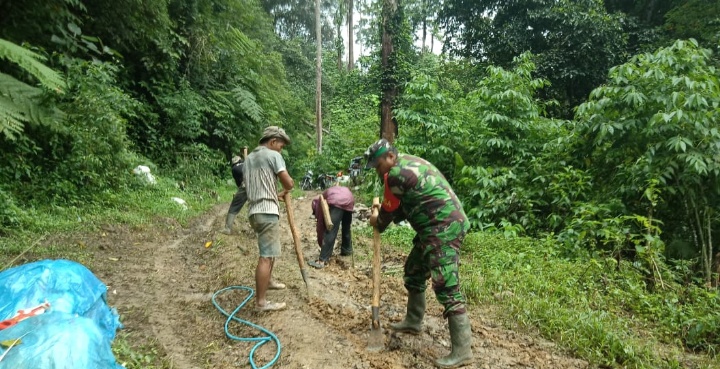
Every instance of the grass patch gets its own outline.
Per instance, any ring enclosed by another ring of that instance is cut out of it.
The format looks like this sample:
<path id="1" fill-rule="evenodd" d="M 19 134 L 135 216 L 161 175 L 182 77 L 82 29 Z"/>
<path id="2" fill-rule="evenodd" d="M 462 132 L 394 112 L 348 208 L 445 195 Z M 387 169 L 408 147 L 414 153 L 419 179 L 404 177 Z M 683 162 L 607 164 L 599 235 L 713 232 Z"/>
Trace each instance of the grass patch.
<path id="1" fill-rule="evenodd" d="M 168 369 L 172 367 L 170 363 L 159 355 L 156 347 L 152 345 L 147 345 L 139 346 L 133 343 L 134 339 L 130 333 L 122 332 L 118 334 L 113 342 L 112 348 L 116 361 L 127 369 Z"/>
<path id="2" fill-rule="evenodd" d="M 461 272 L 463 276 L 463 290 L 471 303 L 497 306 L 498 313 L 506 326 L 512 329 L 522 328 L 536 331 L 577 357 L 587 360 L 596 366 L 618 368 L 720 368 L 716 358 L 720 343 L 720 297 L 717 292 L 690 285 L 683 285 L 674 281 L 666 281 L 666 288 L 649 291 L 643 276 L 630 262 L 624 262 L 618 267 L 616 260 L 599 256 L 574 259 L 564 258 L 553 240 L 507 239 L 502 236 L 485 233 L 471 233 L 463 244 Z M 412 246 L 413 230 L 403 227 L 394 227 L 383 233 L 383 245 L 390 245 L 407 253 Z M 357 233 L 372 237 L 372 228 L 359 228 Z"/>
<path id="3" fill-rule="evenodd" d="M 88 253 L 81 244 L 62 243 L 62 235 L 80 232 L 96 231 L 104 224 L 125 224 L 142 228 L 150 226 L 157 218 L 173 219 L 182 225 L 186 225 L 188 220 L 206 211 L 220 201 L 229 202 L 237 188 L 222 180 L 207 180 L 194 187 L 181 187 L 173 180 L 159 177 L 156 185 L 137 185 L 119 193 L 98 194 L 97 201 L 81 207 L 71 206 L 48 205 L 24 210 L 27 216 L 24 222 L 16 228 L 6 229 L 0 240 L 0 271 L 14 265 L 14 261 L 22 252 L 31 252 L 34 259 L 57 258 L 67 258 L 86 264 Z M 175 197 L 183 199 L 186 205 L 184 207 L 171 199 Z M 49 242 L 45 239 L 51 235 L 55 241 Z"/>
<path id="4" fill-rule="evenodd" d="M 628 368 L 719 368 L 713 360 L 718 348 L 717 331 L 720 327 L 720 299 L 717 294 L 694 286 L 671 285 L 666 289 L 649 292 L 642 275 L 627 262 L 618 267 L 616 260 L 608 258 L 566 259 L 561 257 L 556 245 L 551 241 L 524 239 L 507 240 L 499 236 L 475 233 L 468 236 L 464 244 L 462 273 L 465 281 L 463 288 L 470 299 L 479 303 L 500 305 L 502 314 L 509 325 L 538 328 L 542 335 L 556 342 L 576 355 L 597 365 Z M 702 356 L 689 355 L 689 349 L 697 350 Z"/>

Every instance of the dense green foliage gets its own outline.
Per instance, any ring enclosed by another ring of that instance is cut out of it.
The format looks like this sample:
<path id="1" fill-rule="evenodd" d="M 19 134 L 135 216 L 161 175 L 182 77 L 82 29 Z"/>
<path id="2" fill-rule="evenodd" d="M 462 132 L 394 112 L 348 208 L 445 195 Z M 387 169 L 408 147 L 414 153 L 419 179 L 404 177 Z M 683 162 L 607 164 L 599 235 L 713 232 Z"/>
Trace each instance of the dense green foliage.
<path id="1" fill-rule="evenodd" d="M 309 130 L 303 123 L 311 114 L 304 102 L 294 97 L 285 72 L 282 51 L 297 49 L 297 45 L 283 42 L 274 34 L 269 16 L 253 0 L 156 1 L 151 4 L 134 1 L 67 1 L 51 2 L 29 1 L 0 16 L 0 57 L 15 64 L 0 68 L 0 130 L 4 138 L 0 143 L 0 182 L 3 195 L 12 206 L 3 211 L 0 226 L 18 225 L 25 207 L 49 204 L 65 205 L 108 200 L 106 195 L 126 188 L 132 179 L 131 169 L 141 163 L 155 169 L 174 168 L 169 174 L 184 183 L 203 181 L 201 176 L 227 176 L 226 161 L 245 146 L 253 148 L 263 127 L 269 124 L 282 125 L 297 140 L 288 149 L 290 154 L 305 152 L 310 143 L 302 133 Z M 30 12 L 34 22 L 24 22 Z"/>
<path id="2" fill-rule="evenodd" d="M 645 215 L 648 223 L 659 219 L 663 232 L 670 238 L 694 239 L 698 251 L 702 251 L 707 281 L 710 282 L 710 262 L 713 252 L 710 242 L 719 193 L 718 180 L 720 173 L 720 136 L 718 124 L 720 109 L 720 83 L 716 70 L 709 65 L 710 50 L 699 48 L 695 41 L 678 41 L 672 46 L 651 54 L 640 55 L 628 63 L 611 69 L 609 84 L 595 90 L 587 103 L 579 107 L 578 116 L 581 122 L 577 133 L 586 143 L 583 153 L 599 191 L 614 195 L 625 207 L 627 212 Z"/>
<path id="3" fill-rule="evenodd" d="M 559 101 L 565 115 L 595 87 L 602 82 L 609 68 L 623 61 L 628 39 L 622 28 L 624 17 L 620 13 L 610 14 L 606 12 L 600 0 L 573 1 L 569 0 L 557 1 L 533 0 L 508 2 L 488 1 L 467 2 L 448 0 L 447 6 L 441 13 L 449 32 L 457 41 L 457 45 L 452 45 L 451 50 L 463 56 L 477 58 L 502 66 L 508 66 L 516 56 L 525 51 L 530 51 L 538 56 L 538 74 L 553 83 L 548 92 L 549 96 Z"/>

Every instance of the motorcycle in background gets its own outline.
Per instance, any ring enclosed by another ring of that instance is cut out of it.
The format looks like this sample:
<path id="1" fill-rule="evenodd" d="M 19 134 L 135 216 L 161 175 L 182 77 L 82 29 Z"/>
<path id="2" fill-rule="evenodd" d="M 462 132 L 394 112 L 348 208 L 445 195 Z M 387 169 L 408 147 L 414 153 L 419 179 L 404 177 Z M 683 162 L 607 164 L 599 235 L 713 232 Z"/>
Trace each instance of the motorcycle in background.
<path id="1" fill-rule="evenodd" d="M 304 190 L 311 190 L 313 186 L 313 173 L 311 170 L 307 170 L 307 171 L 302 179 L 301 184 L 301 189 Z"/>
<path id="2" fill-rule="evenodd" d="M 335 175 L 327 173 L 322 173 L 317 177 L 316 182 L 318 188 L 322 190 L 334 185 L 336 181 L 337 180 Z"/>

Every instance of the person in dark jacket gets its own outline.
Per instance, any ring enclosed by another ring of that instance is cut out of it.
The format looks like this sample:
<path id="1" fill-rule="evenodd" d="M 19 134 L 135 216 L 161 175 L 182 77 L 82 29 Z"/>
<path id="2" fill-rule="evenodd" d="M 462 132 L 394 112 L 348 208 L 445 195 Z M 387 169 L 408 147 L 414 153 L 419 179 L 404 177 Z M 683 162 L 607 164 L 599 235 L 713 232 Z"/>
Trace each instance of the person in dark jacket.
<path id="1" fill-rule="evenodd" d="M 244 164 L 240 156 L 234 156 L 231 161 L 232 171 L 233 178 L 238 188 L 232 200 L 226 217 L 225 226 L 220 232 L 224 234 L 231 234 L 235 218 L 239 213 L 244 205 L 247 201 L 247 197 L 245 187 L 243 181 L 243 170 Z"/>
<path id="2" fill-rule="evenodd" d="M 319 197 L 313 200 L 312 205 L 313 214 L 317 220 L 316 228 L 318 245 L 321 247 L 319 258 L 315 261 L 307 262 L 311 266 L 320 269 L 326 266 L 329 260 L 332 255 L 338 231 L 342 226 L 341 247 L 341 256 L 348 256 L 352 254 L 352 238 L 351 231 L 352 215 L 354 208 L 354 198 L 352 193 L 349 188 L 337 185 L 328 188 L 322 194 L 328 204 L 330 216 L 333 226 L 330 230 L 327 230 Z"/>

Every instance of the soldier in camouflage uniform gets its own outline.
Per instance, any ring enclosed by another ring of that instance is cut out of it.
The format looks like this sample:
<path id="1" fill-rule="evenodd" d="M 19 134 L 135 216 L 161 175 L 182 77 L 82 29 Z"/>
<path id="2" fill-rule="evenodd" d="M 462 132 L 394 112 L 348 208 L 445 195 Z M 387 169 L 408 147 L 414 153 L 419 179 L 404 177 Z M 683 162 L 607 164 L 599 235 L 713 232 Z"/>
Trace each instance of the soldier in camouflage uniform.
<path id="1" fill-rule="evenodd" d="M 466 313 L 465 298 L 461 292 L 458 272 L 460 247 L 470 225 L 460 202 L 446 179 L 434 165 L 419 157 L 399 153 L 387 140 L 381 139 L 369 147 L 365 154 L 368 161 L 366 169 L 374 168 L 384 180 L 385 191 L 378 216 L 370 218 L 370 224 L 377 227 L 382 233 L 391 222 L 407 220 L 417 233 L 413 240 L 413 247 L 405 262 L 404 269 L 404 284 L 408 291 L 407 314 L 402 322 L 390 325 L 393 330 L 414 334 L 420 334 L 425 310 L 425 298 L 426 282 L 429 277 L 437 299 L 444 307 L 443 316 L 448 319 L 453 351 L 447 356 L 436 360 L 435 364 L 442 368 L 455 368 L 473 362 L 471 346 L 472 336 L 470 322 Z"/>

